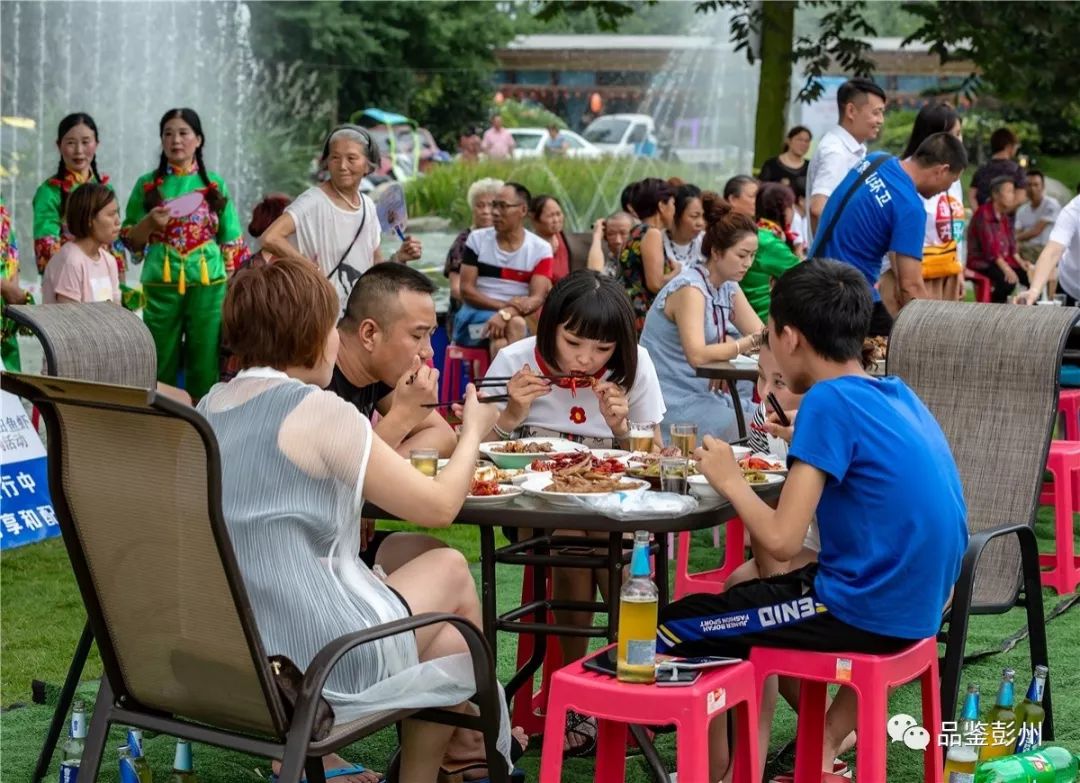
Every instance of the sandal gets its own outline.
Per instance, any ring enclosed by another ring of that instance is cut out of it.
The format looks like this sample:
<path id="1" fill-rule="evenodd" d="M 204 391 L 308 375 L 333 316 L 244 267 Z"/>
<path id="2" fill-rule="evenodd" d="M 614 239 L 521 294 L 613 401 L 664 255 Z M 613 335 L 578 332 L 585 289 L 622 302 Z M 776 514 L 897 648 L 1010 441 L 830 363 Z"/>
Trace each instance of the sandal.
<path id="1" fill-rule="evenodd" d="M 489 783 L 490 778 L 486 776 L 482 778 L 465 778 L 466 773 L 481 770 L 487 771 L 488 767 L 486 759 L 482 761 L 467 763 L 463 766 L 452 769 L 440 766 L 437 779 L 438 783 Z M 510 758 L 512 763 L 516 763 L 524 754 L 526 747 L 512 735 L 511 739 Z M 523 770 L 515 768 L 509 773 L 509 779 L 511 783 L 525 783 L 525 774 Z"/>
<path id="2" fill-rule="evenodd" d="M 851 769 L 847 763 L 838 759 L 834 761 L 834 765 L 832 773 L 822 772 L 822 783 L 841 783 L 850 780 L 852 773 Z M 769 783 L 794 783 L 794 770 L 776 775 L 769 779 Z"/>
<path id="3" fill-rule="evenodd" d="M 594 754 L 596 749 L 598 726 L 595 718 L 577 713 L 569 710 L 567 714 L 565 735 L 568 740 L 573 735 L 583 740 L 575 745 L 564 744 L 563 758 L 584 757 Z"/>

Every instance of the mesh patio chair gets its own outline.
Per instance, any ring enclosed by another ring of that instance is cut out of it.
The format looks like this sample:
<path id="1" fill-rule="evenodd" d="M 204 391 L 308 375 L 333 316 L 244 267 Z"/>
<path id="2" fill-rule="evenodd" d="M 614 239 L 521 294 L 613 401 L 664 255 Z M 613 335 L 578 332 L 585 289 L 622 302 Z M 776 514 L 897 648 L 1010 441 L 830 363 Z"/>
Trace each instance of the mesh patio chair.
<path id="1" fill-rule="evenodd" d="M 429 612 L 342 636 L 321 649 L 307 669 L 290 719 L 277 689 L 236 562 L 221 511 L 221 464 L 216 440 L 206 421 L 193 409 L 143 389 L 19 374 L 6 374 L 3 387 L 38 406 L 47 424 L 50 486 L 59 524 L 105 670 L 89 728 L 79 776 L 96 779 L 110 723 L 120 723 L 281 760 L 280 781 L 296 783 L 303 772 L 311 783 L 325 783 L 321 757 L 408 717 L 481 730 L 492 780 L 506 783 L 507 767 L 496 747 L 500 715 L 492 653 L 479 630 L 461 617 Z M 468 643 L 477 685 L 477 717 L 439 709 L 383 711 L 336 727 L 323 739 L 312 739 L 317 703 L 327 676 L 340 657 L 363 643 L 442 622 L 454 624 Z M 125 463 L 131 474 L 122 486 L 116 481 L 114 465 Z M 388 779 L 396 778 L 397 758 Z"/>
<path id="2" fill-rule="evenodd" d="M 1047 647 L 1034 520 L 1056 414 L 1061 353 L 1080 315 L 1078 308 L 1028 307 L 916 301 L 902 309 L 889 339 L 887 372 L 899 376 L 917 393 L 938 420 L 950 444 L 961 478 L 968 514 L 969 541 L 950 609 L 946 612 L 938 639 L 945 643 L 941 696 L 943 720 L 954 720 L 970 614 L 1001 614 L 1016 606 L 1025 606 L 1032 665 L 1047 664 Z M 1050 681 L 1043 697 L 1046 714 L 1044 737 L 1053 738 Z"/>
<path id="3" fill-rule="evenodd" d="M 110 303 L 82 304 L 66 303 L 43 306 L 10 306 L 4 310 L 16 323 L 31 330 L 41 343 L 45 360 L 45 374 L 53 376 L 152 389 L 156 386 L 156 353 L 152 335 L 139 317 L 127 310 Z M 32 780 L 36 783 L 44 779 L 61 733 L 93 641 L 90 625 L 86 623 L 75 649 Z"/>

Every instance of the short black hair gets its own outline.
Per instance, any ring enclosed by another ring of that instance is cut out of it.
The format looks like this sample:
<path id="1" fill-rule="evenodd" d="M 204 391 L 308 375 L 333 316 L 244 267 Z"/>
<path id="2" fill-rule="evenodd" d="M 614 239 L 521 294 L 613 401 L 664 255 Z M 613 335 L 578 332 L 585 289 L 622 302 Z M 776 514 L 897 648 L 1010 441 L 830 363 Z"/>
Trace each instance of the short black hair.
<path id="1" fill-rule="evenodd" d="M 912 158 L 917 164 L 924 168 L 946 164 L 951 172 L 958 173 L 964 170 L 968 164 L 968 158 L 963 143 L 955 136 L 946 132 L 939 132 L 930 135 L 923 140 L 916 150 Z"/>
<path id="2" fill-rule="evenodd" d="M 659 205 L 664 202 L 675 197 L 676 189 L 665 180 L 653 177 L 641 180 L 633 192 L 631 206 L 638 219 L 644 220 L 656 214 L 659 210 Z"/>
<path id="3" fill-rule="evenodd" d="M 813 259 L 790 269 L 778 279 L 771 293 L 770 314 L 777 332 L 787 325 L 798 330 L 817 354 L 831 361 L 840 362 L 861 359 L 864 341 L 869 331 L 873 306 L 871 290 L 864 276 L 851 265 L 827 259 Z"/>
<path id="4" fill-rule="evenodd" d="M 547 296 L 537 327 L 536 350 L 550 367 L 558 367 L 556 360 L 556 342 L 557 326 L 564 325 L 567 330 L 584 339 L 615 342 L 616 348 L 607 366 L 611 373 L 610 380 L 628 389 L 632 387 L 636 376 L 638 349 L 634 312 L 624 287 L 614 279 L 591 270 L 581 269 L 571 273 L 556 283 Z"/>
<path id="5" fill-rule="evenodd" d="M 1003 151 L 1010 146 L 1019 144 L 1019 139 L 1015 133 L 1007 127 L 1003 127 L 996 130 L 992 133 L 990 138 L 991 152 L 993 154 Z"/>
<path id="6" fill-rule="evenodd" d="M 532 196 L 529 190 L 522 184 L 512 181 L 507 181 L 503 183 L 503 187 L 510 187 L 515 191 L 516 195 L 527 208 L 528 208 L 532 200 Z"/>
<path id="7" fill-rule="evenodd" d="M 701 199 L 702 190 L 694 184 L 686 183 L 676 187 L 675 198 L 675 214 L 674 216 L 676 223 L 680 220 L 682 216 L 689 204 L 693 199 Z"/>
<path id="8" fill-rule="evenodd" d="M 756 178 L 750 175 L 735 175 L 726 181 L 722 194 L 725 199 L 740 196 L 745 188 L 749 185 L 757 182 Z"/>
<path id="9" fill-rule="evenodd" d="M 1030 168 L 1026 170 L 1026 176 L 1029 180 L 1033 177 L 1039 177 L 1045 184 L 1045 176 L 1044 172 L 1038 169 L 1034 168 Z"/>
<path id="10" fill-rule="evenodd" d="M 795 196 L 796 200 L 800 198 L 805 198 L 806 194 L 806 176 L 801 175 L 792 179 L 790 186 Z"/>
<path id="11" fill-rule="evenodd" d="M 997 194 L 1006 184 L 1015 184 L 1013 178 L 1008 175 L 1002 175 L 992 179 L 989 185 L 989 190 L 991 195 Z"/>
<path id="12" fill-rule="evenodd" d="M 882 99 L 882 101 L 887 101 L 887 96 L 883 89 L 873 81 L 865 78 L 858 77 L 850 79 L 840 86 L 837 93 L 837 102 L 839 114 L 843 117 L 845 106 L 849 103 L 860 103 L 868 95 L 872 94 Z"/>
<path id="13" fill-rule="evenodd" d="M 404 264 L 392 262 L 385 262 L 371 267 L 358 278 L 349 296 L 344 313 L 339 325 L 347 329 L 356 329 L 366 319 L 372 319 L 385 329 L 395 316 L 400 292 L 405 291 L 433 295 L 437 288 L 426 275 Z"/>
<path id="14" fill-rule="evenodd" d="M 634 181 L 627 184 L 623 189 L 620 195 L 620 205 L 623 211 L 628 211 L 632 206 L 634 195 L 640 183 L 638 181 Z"/>

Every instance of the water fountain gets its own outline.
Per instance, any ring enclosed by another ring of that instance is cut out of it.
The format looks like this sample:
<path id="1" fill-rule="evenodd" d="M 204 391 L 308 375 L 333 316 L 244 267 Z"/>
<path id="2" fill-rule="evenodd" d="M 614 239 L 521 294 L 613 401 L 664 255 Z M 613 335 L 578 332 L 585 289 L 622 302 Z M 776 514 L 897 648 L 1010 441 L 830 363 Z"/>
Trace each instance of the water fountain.
<path id="1" fill-rule="evenodd" d="M 123 205 L 137 177 L 156 165 L 158 157 L 157 123 L 162 113 L 170 107 L 189 106 L 199 111 L 206 132 L 206 163 L 224 176 L 244 216 L 261 191 L 258 164 L 247 151 L 246 138 L 257 69 L 248 40 L 249 11 L 245 3 L 232 0 L 211 3 L 156 0 L 145 2 L 50 2 L 11 0 L 0 4 L 0 50 L 3 62 L 0 107 L 0 192 L 15 218 L 17 233 L 22 245 L 24 278 L 33 277 L 31 200 L 36 187 L 56 170 L 55 129 L 62 116 L 78 110 L 92 114 L 98 125 L 101 144 L 98 155 L 98 170 L 109 174 Z"/>

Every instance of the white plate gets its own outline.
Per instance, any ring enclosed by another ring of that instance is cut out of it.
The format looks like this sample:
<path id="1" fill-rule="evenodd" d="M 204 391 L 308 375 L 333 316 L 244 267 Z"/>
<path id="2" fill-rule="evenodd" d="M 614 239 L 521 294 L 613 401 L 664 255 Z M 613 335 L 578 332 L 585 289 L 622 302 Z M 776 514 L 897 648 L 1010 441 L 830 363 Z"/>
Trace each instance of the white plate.
<path id="1" fill-rule="evenodd" d="M 480 496 L 467 496 L 464 503 L 464 507 L 473 507 L 499 505 L 505 503 L 509 503 L 515 498 L 523 494 L 523 488 L 516 486 L 500 484 L 500 495 Z"/>
<path id="2" fill-rule="evenodd" d="M 774 455 L 761 453 L 756 453 L 751 455 L 781 466 L 777 468 L 768 470 L 759 471 L 766 474 L 787 475 L 788 471 L 785 460 Z M 743 459 L 741 457 L 737 459 Z"/>
<path id="3" fill-rule="evenodd" d="M 484 442 L 480 444 L 479 451 L 501 468 L 522 468 L 535 459 L 544 458 L 554 453 L 577 451 L 588 451 L 587 447 L 567 440 L 555 438 L 534 437 L 517 439 L 524 443 L 550 443 L 552 447 L 551 452 L 539 452 L 505 453 L 500 450 L 494 450 L 494 447 L 501 447 L 505 441 Z"/>
<path id="4" fill-rule="evenodd" d="M 716 498 L 723 497 L 709 483 L 705 476 L 699 474 L 688 477 L 688 482 L 691 493 L 700 498 Z M 755 490 L 781 483 L 785 480 L 785 476 L 776 474 L 767 474 L 765 482 L 751 485 Z"/>
<path id="5" fill-rule="evenodd" d="M 528 478 L 519 485 L 527 494 L 539 497 L 555 505 L 577 507 L 576 498 L 600 497 L 616 493 L 569 493 L 546 491 L 546 487 L 551 484 L 550 475 L 540 474 L 530 474 Z M 622 479 L 627 483 L 637 484 L 636 488 L 619 491 L 626 492 L 641 492 L 647 490 L 650 486 L 648 481 L 633 479 Z"/>
<path id="6" fill-rule="evenodd" d="M 751 455 L 752 450 L 749 447 L 738 445 L 731 446 L 734 456 L 737 461 Z M 642 452 L 635 452 L 628 455 L 627 462 L 635 464 L 650 464 L 640 459 Z M 655 455 L 649 455 L 657 457 L 654 461 L 659 461 L 659 456 Z"/>
<path id="7" fill-rule="evenodd" d="M 613 449 L 592 449 L 591 451 L 592 455 L 601 460 L 612 458 L 623 460 L 630 456 L 631 452 L 625 450 Z"/>
<path id="8" fill-rule="evenodd" d="M 755 367 L 759 364 L 757 356 L 749 356 L 741 354 L 730 360 L 732 365 L 738 367 Z"/>

